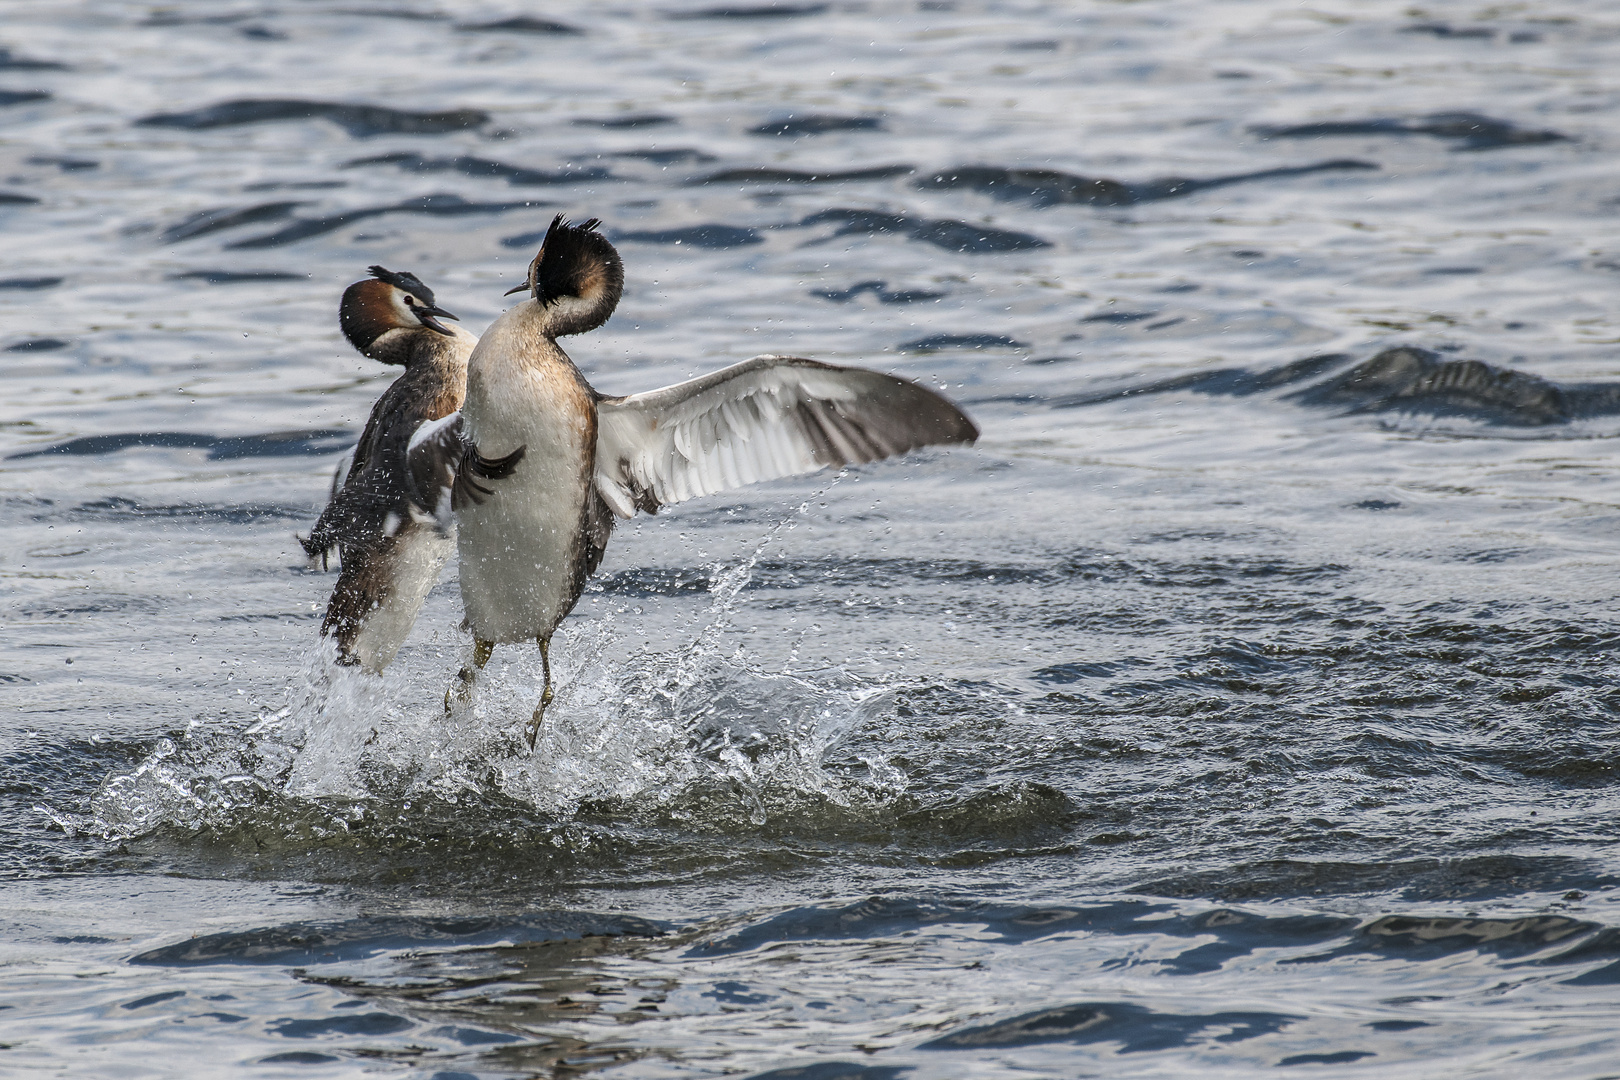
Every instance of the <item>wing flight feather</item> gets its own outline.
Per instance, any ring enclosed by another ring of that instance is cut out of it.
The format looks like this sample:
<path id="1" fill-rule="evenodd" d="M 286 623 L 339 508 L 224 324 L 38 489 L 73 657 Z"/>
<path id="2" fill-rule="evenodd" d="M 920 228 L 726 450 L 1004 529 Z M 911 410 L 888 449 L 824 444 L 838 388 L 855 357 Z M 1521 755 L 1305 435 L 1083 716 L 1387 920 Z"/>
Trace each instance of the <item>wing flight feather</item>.
<path id="1" fill-rule="evenodd" d="M 757 482 L 883 459 L 926 446 L 973 443 L 979 430 L 960 409 L 935 392 L 907 380 L 866 369 L 840 367 L 798 357 L 762 355 L 694 380 L 646 393 L 600 400 L 595 482 L 603 501 L 620 517 Z"/>
<path id="2" fill-rule="evenodd" d="M 438 420 L 423 423 L 412 436 L 406 451 L 412 500 L 422 510 L 433 515 L 445 530 L 452 523 L 452 512 L 470 504 L 481 504 L 493 491 L 483 483 L 509 477 L 526 454 L 526 446 L 498 459 L 484 459 L 467 436 L 459 410 Z"/>

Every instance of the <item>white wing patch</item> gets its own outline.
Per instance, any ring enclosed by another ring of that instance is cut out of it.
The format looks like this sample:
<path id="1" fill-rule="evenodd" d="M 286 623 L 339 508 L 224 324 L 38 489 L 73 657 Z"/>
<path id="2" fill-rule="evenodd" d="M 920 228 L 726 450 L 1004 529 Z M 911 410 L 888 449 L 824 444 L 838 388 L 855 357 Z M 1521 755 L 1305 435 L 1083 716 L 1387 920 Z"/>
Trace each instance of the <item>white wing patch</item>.
<path id="1" fill-rule="evenodd" d="M 437 521 L 441 532 L 447 533 L 453 524 L 453 513 L 467 502 L 481 503 L 494 492 L 484 484 L 510 477 L 527 454 L 525 445 L 500 459 L 484 459 L 467 437 L 459 410 L 438 420 L 421 423 L 408 441 L 407 468 L 412 502 L 425 513 L 431 513 Z"/>
<path id="2" fill-rule="evenodd" d="M 432 515 L 441 534 L 448 535 L 455 523 L 451 510 L 451 496 L 463 447 L 461 436 L 461 414 L 456 410 L 437 420 L 422 422 L 412 434 L 407 447 L 407 469 L 412 501 L 423 513 Z"/>
<path id="3" fill-rule="evenodd" d="M 426 421 L 419 425 L 409 440 L 407 447 L 407 453 L 415 449 L 424 442 L 435 438 L 448 429 L 453 427 L 460 422 L 460 413 L 458 409 L 437 420 Z"/>

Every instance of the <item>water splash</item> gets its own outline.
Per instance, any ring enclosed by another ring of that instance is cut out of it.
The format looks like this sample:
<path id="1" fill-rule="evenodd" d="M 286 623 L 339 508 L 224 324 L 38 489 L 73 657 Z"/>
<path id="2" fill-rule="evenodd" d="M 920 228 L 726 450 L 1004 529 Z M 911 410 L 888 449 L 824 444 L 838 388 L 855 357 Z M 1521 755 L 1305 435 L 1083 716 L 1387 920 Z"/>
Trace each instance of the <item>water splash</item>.
<path id="1" fill-rule="evenodd" d="M 441 661 L 421 653 L 403 658 L 380 680 L 337 665 L 329 641 L 311 652 L 280 709 L 265 709 L 242 731 L 195 724 L 184 735 L 163 738 L 135 768 L 107 779 L 83 820 L 57 820 L 77 830 L 129 838 L 166 826 L 205 831 L 255 815 L 303 814 L 318 807 L 328 829 L 346 830 L 379 803 L 408 810 L 415 799 L 450 805 L 511 803 L 566 822 L 588 806 L 616 816 L 689 819 L 682 806 L 700 801 L 707 824 L 764 825 L 771 816 L 813 802 L 851 808 L 888 802 L 905 791 L 905 775 L 880 758 L 863 759 L 864 776 L 827 768 L 828 751 L 891 701 L 893 688 L 837 672 L 809 674 L 770 670 L 726 637 L 760 557 L 793 518 L 778 523 L 742 564 L 712 568 L 709 603 L 696 633 L 675 649 L 626 651 L 616 612 L 566 623 L 553 650 L 556 695 L 533 753 L 524 735 L 540 684 L 538 655 L 519 648 L 496 653 L 470 703 L 447 717 L 437 697 L 421 688 L 449 681 Z"/>

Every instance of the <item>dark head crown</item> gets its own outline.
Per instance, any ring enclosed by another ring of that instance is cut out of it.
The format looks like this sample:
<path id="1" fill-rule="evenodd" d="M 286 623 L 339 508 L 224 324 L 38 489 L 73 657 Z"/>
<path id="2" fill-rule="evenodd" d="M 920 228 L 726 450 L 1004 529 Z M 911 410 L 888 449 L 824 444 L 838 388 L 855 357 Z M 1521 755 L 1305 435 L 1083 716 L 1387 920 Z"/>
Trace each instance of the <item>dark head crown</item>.
<path id="1" fill-rule="evenodd" d="M 391 271 L 379 265 L 373 265 L 367 268 L 374 278 L 388 284 L 410 293 L 430 306 L 435 304 L 434 292 L 412 273 Z"/>
<path id="2" fill-rule="evenodd" d="M 553 220 L 540 249 L 530 266 L 529 287 L 534 298 L 542 307 L 552 310 L 549 331 L 553 336 L 582 333 L 601 325 L 611 316 L 622 295 L 624 279 L 622 260 L 610 242 L 595 229 L 601 222 L 593 218 L 578 226 L 568 223 L 560 213 Z"/>

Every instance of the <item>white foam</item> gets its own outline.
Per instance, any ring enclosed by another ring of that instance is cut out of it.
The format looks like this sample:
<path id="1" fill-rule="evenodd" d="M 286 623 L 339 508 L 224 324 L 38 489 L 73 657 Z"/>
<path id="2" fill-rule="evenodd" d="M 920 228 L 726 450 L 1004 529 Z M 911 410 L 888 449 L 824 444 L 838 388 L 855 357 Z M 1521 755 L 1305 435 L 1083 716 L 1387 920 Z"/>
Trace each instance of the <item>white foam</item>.
<path id="1" fill-rule="evenodd" d="M 533 753 L 526 746 L 526 728 L 540 685 L 538 652 L 516 649 L 498 651 L 466 707 L 446 716 L 439 694 L 452 678 L 455 665 L 399 662 L 380 678 L 336 665 L 329 641 L 312 653 L 289 690 L 287 704 L 240 727 L 198 727 L 178 738 L 163 738 L 141 764 L 104 782 L 87 817 L 59 823 L 104 835 L 137 836 L 164 825 L 200 828 L 288 803 L 362 804 L 369 800 L 512 800 L 566 820 L 585 803 L 618 805 L 629 815 L 666 810 L 697 791 L 728 790 L 750 822 L 764 824 L 772 807 L 821 800 L 842 806 L 893 798 L 905 789 L 905 775 L 882 760 L 869 760 L 860 780 L 824 766 L 829 751 L 889 700 L 891 687 L 835 673 L 813 677 L 768 670 L 738 646 L 728 647 L 725 633 L 768 537 L 745 563 L 715 574 L 702 628 L 676 649 L 626 651 L 616 616 L 569 620 L 552 648 L 556 693 Z"/>

